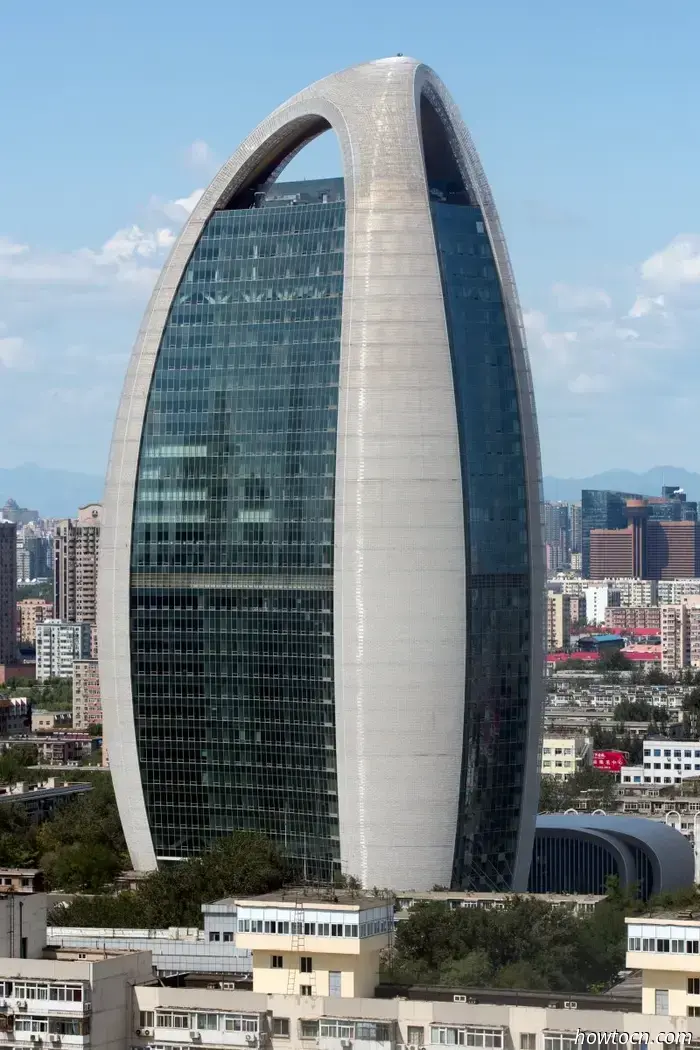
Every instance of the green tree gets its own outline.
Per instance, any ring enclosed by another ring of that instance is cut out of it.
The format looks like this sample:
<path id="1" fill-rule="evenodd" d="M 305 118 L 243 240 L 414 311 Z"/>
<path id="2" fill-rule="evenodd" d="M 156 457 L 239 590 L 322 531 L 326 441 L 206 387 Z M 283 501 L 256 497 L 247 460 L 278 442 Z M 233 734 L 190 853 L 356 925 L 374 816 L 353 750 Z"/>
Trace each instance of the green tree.
<path id="1" fill-rule="evenodd" d="M 88 899 L 81 898 L 71 903 L 68 908 L 54 909 L 51 921 L 64 925 L 128 925 L 150 928 L 177 926 L 199 927 L 202 923 L 201 905 L 206 902 L 234 895 L 254 895 L 280 888 L 291 875 L 289 866 L 275 846 L 262 836 L 248 832 L 238 832 L 218 841 L 200 857 L 162 868 L 148 876 L 135 891 L 111 896 L 99 895 Z"/>
<path id="2" fill-rule="evenodd" d="M 93 843 L 88 847 L 80 843 L 63 846 L 43 856 L 42 863 L 48 885 L 66 892 L 79 892 L 99 893 L 112 885 L 116 876 L 123 867 L 122 860 L 114 851 L 99 843 Z"/>
<path id="3" fill-rule="evenodd" d="M 35 709 L 51 711 L 72 711 L 72 683 L 70 679 L 50 678 L 41 683 L 34 684 L 30 689 L 28 695 Z"/>
<path id="4" fill-rule="evenodd" d="M 0 754 L 0 785 L 8 786 L 20 781 L 27 783 L 36 783 L 38 779 L 38 774 L 29 767 L 37 764 L 38 754 L 36 745 L 30 744 L 16 744 L 9 747 Z"/>
<path id="5" fill-rule="evenodd" d="M 683 700 L 683 720 L 691 739 L 697 739 L 700 720 L 700 685 L 693 688 Z"/>

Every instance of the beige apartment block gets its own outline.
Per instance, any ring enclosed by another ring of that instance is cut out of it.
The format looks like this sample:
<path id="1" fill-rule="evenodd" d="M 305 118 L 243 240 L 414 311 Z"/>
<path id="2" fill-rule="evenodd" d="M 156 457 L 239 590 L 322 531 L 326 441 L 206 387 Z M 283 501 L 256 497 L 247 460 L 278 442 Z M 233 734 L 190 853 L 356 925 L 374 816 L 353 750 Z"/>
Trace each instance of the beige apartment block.
<path id="1" fill-rule="evenodd" d="M 662 671 L 670 673 L 676 672 L 686 667 L 700 667 L 700 595 L 690 595 L 682 598 L 680 604 L 661 606 L 661 627 Z"/>
<path id="2" fill-rule="evenodd" d="M 72 622 L 84 622 L 95 626 L 97 618 L 96 609 L 97 574 L 101 520 L 101 504 L 90 504 L 78 509 L 78 520 L 66 519 L 57 523 L 54 544 L 54 582 L 55 614 L 56 618 Z"/>
<path id="3" fill-rule="evenodd" d="M 571 617 L 570 598 L 568 594 L 551 593 L 547 594 L 547 647 L 550 652 L 559 651 L 568 647 L 570 643 L 571 625 Z"/>
<path id="4" fill-rule="evenodd" d="M 73 728 L 78 729 L 87 729 L 91 724 L 102 724 L 102 712 L 98 660 L 92 659 L 77 660 L 73 661 Z"/>
<path id="5" fill-rule="evenodd" d="M 387 949 L 393 925 L 393 905 L 384 899 L 358 898 L 339 892 L 335 900 L 322 897 L 297 898 L 271 894 L 264 897 L 237 901 L 236 947 L 250 950 L 253 958 L 253 991 L 268 994 L 287 994 L 308 997 L 315 996 L 352 997 L 372 995 L 378 981 L 381 952 Z"/>
<path id="6" fill-rule="evenodd" d="M 14 664 L 16 659 L 17 638 L 16 617 L 16 586 L 17 582 L 16 561 L 16 524 L 0 520 L 0 664 Z"/>
<path id="7" fill-rule="evenodd" d="M 687 917 L 671 914 L 654 917 L 626 918 L 628 942 L 626 966 L 630 969 L 640 970 L 642 974 L 642 1013 L 666 1016 L 700 1017 L 700 921 L 690 918 L 690 912 Z"/>
<path id="8" fill-rule="evenodd" d="M 53 616 L 53 606 L 51 602 L 37 598 L 30 598 L 17 601 L 17 637 L 20 642 L 34 644 L 36 636 L 36 625 Z"/>

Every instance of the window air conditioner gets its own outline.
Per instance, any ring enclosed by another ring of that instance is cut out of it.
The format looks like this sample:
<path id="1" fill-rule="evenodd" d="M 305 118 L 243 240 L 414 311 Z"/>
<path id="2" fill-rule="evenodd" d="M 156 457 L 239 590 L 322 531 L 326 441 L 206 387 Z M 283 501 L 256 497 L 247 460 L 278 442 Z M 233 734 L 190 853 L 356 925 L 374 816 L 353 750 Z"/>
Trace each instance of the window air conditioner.
<path id="1" fill-rule="evenodd" d="M 60 1043 L 60 1035 L 57 1033 L 51 1033 L 50 1035 L 50 1039 L 51 1043 L 55 1044 Z"/>
<path id="2" fill-rule="evenodd" d="M 139 1034 L 145 1037 L 150 1037 L 154 1035 L 154 1031 L 148 1028 L 144 1028 L 137 1031 L 137 1035 Z"/>
<path id="3" fill-rule="evenodd" d="M 189 1035 L 192 1040 L 197 1041 L 201 1040 L 201 1033 L 197 1030 L 190 1030 Z"/>
<path id="4" fill-rule="evenodd" d="M 349 1039 L 341 1039 L 340 1043 L 344 1050 L 350 1050 L 351 1045 L 351 1040 Z"/>
<path id="5" fill-rule="evenodd" d="M 567 1009 L 573 1010 L 577 1009 L 577 1001 L 564 1001 L 564 1008 Z"/>
<path id="6" fill-rule="evenodd" d="M 246 1035 L 246 1044 L 249 1046 L 257 1046 L 258 1039 L 256 1035 L 250 1033 Z"/>
<path id="7" fill-rule="evenodd" d="M 20 1010 L 26 1010 L 27 1008 L 27 1002 L 25 1001 L 19 1001 L 17 1004 L 17 1008 Z"/>
<path id="8" fill-rule="evenodd" d="M 456 1002 L 465 1002 L 468 1000 L 467 999 L 466 995 L 455 994 L 453 997 L 453 1001 Z"/>

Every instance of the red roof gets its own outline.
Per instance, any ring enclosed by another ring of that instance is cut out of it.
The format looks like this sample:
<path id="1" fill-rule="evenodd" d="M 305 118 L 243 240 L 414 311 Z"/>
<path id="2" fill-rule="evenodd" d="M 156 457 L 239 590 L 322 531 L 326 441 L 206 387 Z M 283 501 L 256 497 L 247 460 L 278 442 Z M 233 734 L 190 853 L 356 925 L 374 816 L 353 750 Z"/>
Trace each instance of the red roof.
<path id="1" fill-rule="evenodd" d="M 551 653 L 547 655 L 547 662 L 552 663 L 559 663 L 571 660 L 577 660 L 585 662 L 594 662 L 600 660 L 600 654 L 597 652 L 582 651 L 569 654 L 565 653 Z"/>
<path id="2" fill-rule="evenodd" d="M 632 628 L 626 629 L 625 633 L 628 633 L 634 636 L 645 637 L 660 637 L 660 629 L 654 628 L 645 628 L 641 627 L 639 628 Z"/>
<path id="3" fill-rule="evenodd" d="M 628 652 L 623 650 L 623 654 L 632 662 L 649 661 L 661 661 L 662 655 L 661 651 L 660 648 L 641 651 L 634 651 Z"/>

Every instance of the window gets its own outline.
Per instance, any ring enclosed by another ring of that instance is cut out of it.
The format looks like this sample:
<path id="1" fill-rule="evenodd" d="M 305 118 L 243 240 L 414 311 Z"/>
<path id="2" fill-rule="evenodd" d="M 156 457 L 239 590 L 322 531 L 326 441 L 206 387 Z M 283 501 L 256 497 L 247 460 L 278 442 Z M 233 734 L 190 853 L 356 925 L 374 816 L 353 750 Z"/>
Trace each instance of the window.
<path id="1" fill-rule="evenodd" d="M 140 1011 L 139 1016 L 139 1027 L 154 1028 L 154 1011 Z"/>
<path id="2" fill-rule="evenodd" d="M 230 1032 L 247 1032 L 258 1033 L 258 1017 L 250 1015 L 234 1014 L 224 1016 L 224 1030 Z"/>
<path id="3" fill-rule="evenodd" d="M 700 995 L 700 977 L 688 977 L 687 982 L 687 993 L 693 995 Z"/>
<path id="4" fill-rule="evenodd" d="M 536 1033 L 521 1033 L 520 1040 L 520 1050 L 536 1050 Z"/>
<path id="5" fill-rule="evenodd" d="M 336 937 L 336 936 L 341 937 L 343 936 L 343 926 L 340 924 L 331 924 L 331 936 Z"/>
<path id="6" fill-rule="evenodd" d="M 311 935 L 315 935 L 316 931 L 316 923 L 304 923 L 304 934 L 307 936 Z"/>
<path id="7" fill-rule="evenodd" d="M 272 1035 L 278 1037 L 284 1037 L 288 1038 L 290 1035 L 290 1023 L 288 1018 L 272 1018 Z"/>
<path id="8" fill-rule="evenodd" d="M 669 993 L 667 989 L 655 989 L 655 1014 L 660 1015 L 667 1016 L 669 1012 Z"/>
<path id="9" fill-rule="evenodd" d="M 156 1014 L 156 1027 L 172 1028 L 179 1029 L 190 1029 L 189 1013 L 172 1013 L 168 1011 L 158 1011 Z"/>
<path id="10" fill-rule="evenodd" d="M 684 942 L 681 940 L 671 940 L 671 953 L 684 953 Z"/>
<path id="11" fill-rule="evenodd" d="M 431 1027 L 431 1043 L 446 1045 L 454 1045 L 489 1048 L 503 1048 L 503 1029 L 469 1028 Z"/>
<path id="12" fill-rule="evenodd" d="M 698 954 L 700 947 L 700 941 L 686 941 L 686 953 Z"/>
<path id="13" fill-rule="evenodd" d="M 670 950 L 670 943 L 668 939 L 656 939 L 656 952 L 664 952 L 668 953 Z"/>
<path id="14" fill-rule="evenodd" d="M 544 1050 L 576 1050 L 577 1042 L 575 1034 L 571 1033 L 550 1033 L 545 1035 L 544 1042 Z"/>
<path id="15" fill-rule="evenodd" d="M 628 940 L 628 951 L 641 951 L 641 938 L 637 937 L 630 937 Z"/>
<path id="16" fill-rule="evenodd" d="M 309 985 L 300 985 L 300 996 L 312 996 L 312 987 Z"/>
<path id="17" fill-rule="evenodd" d="M 358 937 L 358 925 L 345 925 L 344 929 L 345 933 L 345 937 Z"/>
<path id="18" fill-rule="evenodd" d="M 219 1026 L 219 1015 L 215 1013 L 198 1013 L 196 1016 L 195 1028 L 199 1030 L 218 1030 Z"/>
<path id="19" fill-rule="evenodd" d="M 44 1033 L 48 1032 L 48 1020 L 44 1018 L 40 1018 L 27 1016 L 28 1017 L 16 1017 L 14 1027 L 16 1031 L 22 1031 L 34 1033 Z"/>
<path id="20" fill-rule="evenodd" d="M 271 955 L 271 968 L 276 968 L 278 969 L 283 968 L 283 956 L 279 955 Z"/>
<path id="21" fill-rule="evenodd" d="M 688 1016 L 693 1017 L 700 1017 L 700 1006 L 688 1006 Z"/>
<path id="22" fill-rule="evenodd" d="M 217 931 L 209 931 L 209 942 L 220 942 L 220 933 Z"/>
<path id="23" fill-rule="evenodd" d="M 424 1030 L 423 1026 L 408 1026 L 407 1031 L 407 1040 L 409 1044 L 413 1044 L 418 1046 L 422 1046 L 424 1041 Z"/>
<path id="24" fill-rule="evenodd" d="M 234 938 L 233 932 L 229 931 L 224 931 L 223 936 L 223 941 L 228 943 L 233 942 Z"/>
<path id="25" fill-rule="evenodd" d="M 313 1039 L 319 1036 L 319 1025 L 318 1021 L 308 1020 L 300 1020 L 300 1039 Z"/>
<path id="26" fill-rule="evenodd" d="M 302 973 L 313 973 L 312 957 L 306 957 L 302 956 L 300 959 L 300 969 Z"/>

